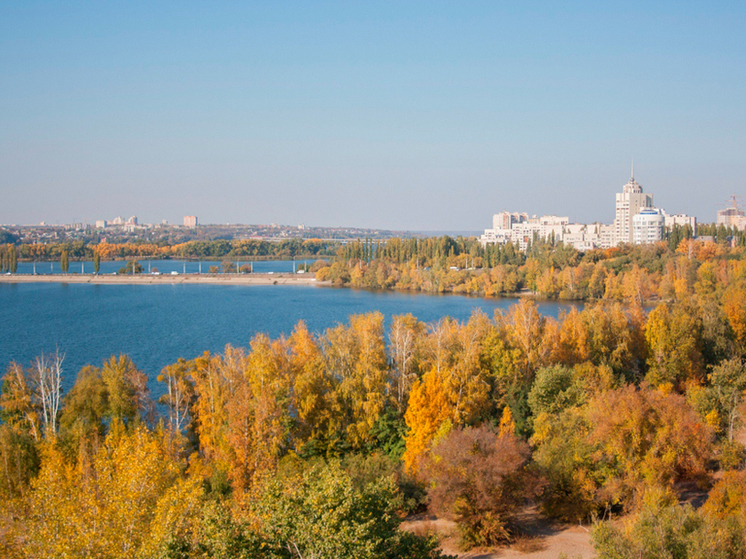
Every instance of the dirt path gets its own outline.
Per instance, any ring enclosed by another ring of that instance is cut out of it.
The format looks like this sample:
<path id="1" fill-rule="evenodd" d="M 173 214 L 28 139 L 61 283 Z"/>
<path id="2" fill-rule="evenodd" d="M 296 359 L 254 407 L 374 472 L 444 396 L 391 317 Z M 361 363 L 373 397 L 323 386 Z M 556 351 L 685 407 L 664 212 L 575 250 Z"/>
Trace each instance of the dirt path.
<path id="1" fill-rule="evenodd" d="M 455 523 L 431 516 L 413 517 L 402 523 L 400 528 L 420 534 L 438 534 L 443 552 L 465 559 L 486 559 L 509 558 L 536 559 L 555 559 L 563 554 L 569 559 L 591 559 L 596 556 L 590 541 L 589 527 L 578 525 L 555 524 L 539 516 L 535 506 L 525 508 L 518 520 L 524 533 L 509 545 L 486 549 L 473 549 L 468 552 L 458 551 L 458 536 Z"/>

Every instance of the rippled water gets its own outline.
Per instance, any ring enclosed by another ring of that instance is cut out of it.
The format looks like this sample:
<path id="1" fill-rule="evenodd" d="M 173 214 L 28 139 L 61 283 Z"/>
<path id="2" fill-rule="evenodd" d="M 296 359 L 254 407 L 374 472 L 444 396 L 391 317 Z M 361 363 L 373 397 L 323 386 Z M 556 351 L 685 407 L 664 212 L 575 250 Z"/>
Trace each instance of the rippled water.
<path id="1" fill-rule="evenodd" d="M 27 365 L 42 352 L 52 352 L 57 348 L 65 354 L 66 387 L 71 386 L 77 372 L 85 364 L 99 365 L 112 354 L 126 353 L 151 377 L 151 390 L 160 393 L 155 377 L 162 367 L 180 357 L 193 358 L 204 351 L 219 352 L 228 344 L 246 347 L 255 333 L 264 332 L 273 337 L 290 334 L 299 320 L 304 320 L 312 331 L 319 332 L 347 320 L 350 314 L 381 311 L 388 321 L 396 314 L 411 313 L 422 321 L 433 322 L 446 315 L 466 321 L 474 310 L 480 309 L 491 317 L 496 309 L 508 309 L 515 301 L 511 299 L 486 299 L 449 295 L 432 295 L 395 292 L 382 292 L 297 285 L 106 285 L 50 283 L 1 283 L 0 288 L 0 367 L 4 368 L 13 360 Z M 569 304 L 543 303 L 539 307 L 545 315 L 555 316 Z"/>

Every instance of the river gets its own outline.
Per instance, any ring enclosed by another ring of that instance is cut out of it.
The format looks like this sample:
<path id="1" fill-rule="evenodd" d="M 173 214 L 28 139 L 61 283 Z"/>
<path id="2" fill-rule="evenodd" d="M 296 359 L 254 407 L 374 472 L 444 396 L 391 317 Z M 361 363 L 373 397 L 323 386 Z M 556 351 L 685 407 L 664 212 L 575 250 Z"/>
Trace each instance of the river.
<path id="1" fill-rule="evenodd" d="M 162 367 L 182 357 L 190 359 L 206 351 L 221 352 L 226 344 L 247 347 L 252 337 L 261 332 L 274 337 L 290 334 L 299 320 L 304 320 L 311 331 L 318 332 L 347 321 L 349 315 L 374 311 L 382 311 L 388 323 L 393 315 L 411 313 L 423 322 L 434 322 L 447 315 L 464 322 L 477 308 L 492 317 L 497 309 L 507 310 L 515 299 L 489 299 L 450 295 L 435 295 L 386 291 L 372 291 L 302 285 L 202 285 L 186 284 L 144 285 L 112 285 L 45 283 L 0 283 L 0 367 L 5 368 L 12 360 L 28 366 L 38 354 L 54 352 L 57 348 L 64 355 L 65 389 L 69 389 L 79 369 L 87 364 L 99 365 L 111 355 L 128 354 L 139 368 L 145 371 L 151 380 L 151 389 L 156 395 L 162 391 L 155 379 Z M 546 315 L 556 317 L 569 303 L 542 302 L 539 309 Z"/>

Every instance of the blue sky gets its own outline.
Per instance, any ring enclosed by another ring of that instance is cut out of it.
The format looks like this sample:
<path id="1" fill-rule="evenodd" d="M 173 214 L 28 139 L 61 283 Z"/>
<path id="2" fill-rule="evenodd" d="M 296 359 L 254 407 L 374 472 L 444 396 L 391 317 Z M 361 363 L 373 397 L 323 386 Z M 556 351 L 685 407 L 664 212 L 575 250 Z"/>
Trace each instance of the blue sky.
<path id="1" fill-rule="evenodd" d="M 183 215 L 195 214 L 205 223 L 274 223 L 422 230 L 478 230 L 490 226 L 492 213 L 505 210 L 568 215 L 573 221 L 612 221 L 615 194 L 627 180 L 633 156 L 637 181 L 669 212 L 688 212 L 709 223 L 731 193 L 746 194 L 746 2 L 218 2 L 0 2 L 0 223 L 66 222 L 138 215 L 143 222 L 180 221 Z"/>

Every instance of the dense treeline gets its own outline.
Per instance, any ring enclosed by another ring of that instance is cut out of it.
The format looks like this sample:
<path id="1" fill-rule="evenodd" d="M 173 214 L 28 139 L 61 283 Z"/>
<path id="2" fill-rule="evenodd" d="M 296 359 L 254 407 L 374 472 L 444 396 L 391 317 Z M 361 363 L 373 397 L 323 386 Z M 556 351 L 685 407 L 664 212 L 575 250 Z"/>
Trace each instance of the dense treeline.
<path id="1" fill-rule="evenodd" d="M 382 289 L 399 289 L 432 292 L 449 292 L 489 296 L 508 295 L 527 290 L 545 299 L 592 300 L 602 299 L 643 305 L 658 300 L 668 301 L 712 290 L 716 281 L 724 284 L 741 275 L 746 252 L 745 237 L 737 237 L 740 244 L 734 247 L 724 242 L 694 240 L 677 228 L 672 234 L 671 242 L 648 245 L 624 245 L 609 249 L 598 249 L 582 253 L 569 246 L 535 242 L 523 253 L 510 244 L 481 246 L 475 239 L 393 239 L 389 241 L 352 243 L 340 248 L 334 261 L 317 271 L 317 279 L 332 281 L 334 285 Z"/>
<path id="2" fill-rule="evenodd" d="M 143 373 L 124 355 L 81 370 L 71 391 L 61 395 L 62 358 L 44 355 L 29 367 L 11 364 L 2 382 L 0 437 L 1 543 L 3 557 L 89 556 L 94 557 L 437 557 L 435 541 L 398 530 L 402 515 L 424 506 L 457 523 L 464 547 L 502 542 L 521 532 L 517 513 L 527 500 L 537 500 L 546 516 L 571 522 L 624 517 L 622 522 L 599 522 L 593 533 L 601 557 L 667 556 L 675 546 L 681 557 L 701 557 L 706 549 L 720 550 L 718 557 L 740 557 L 745 544 L 746 482 L 742 433 L 746 376 L 746 268 L 739 259 L 703 260 L 673 255 L 672 266 L 695 261 L 698 268 L 671 287 L 675 296 L 645 313 L 639 305 L 602 302 L 569 311 L 556 320 L 542 316 L 530 298 L 491 318 L 477 312 L 464 324 L 447 318 L 428 325 L 409 315 L 394 316 L 387 330 L 381 313 L 351 316 L 348 322 L 314 335 L 301 322 L 287 339 L 257 335 L 247 349 L 229 347 L 166 366 L 157 378 L 164 388 L 160 403 L 167 415 L 159 419 Z M 700 511 L 676 503 L 682 483 L 711 490 L 707 504 Z"/>
<path id="3" fill-rule="evenodd" d="M 5 271 L 11 271 L 6 262 L 10 255 L 15 255 L 16 260 L 60 260 L 65 253 L 72 260 L 93 259 L 96 255 L 105 260 L 135 258 L 176 258 L 199 259 L 236 258 L 284 258 L 326 256 L 332 256 L 339 245 L 338 242 L 315 239 L 301 239 L 297 238 L 278 241 L 251 240 L 233 240 L 191 241 L 174 245 L 139 242 L 107 243 L 90 244 L 83 241 L 76 241 L 68 243 L 6 244 L 0 246 L 0 259 Z"/>

